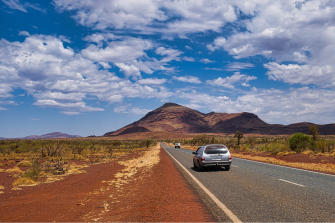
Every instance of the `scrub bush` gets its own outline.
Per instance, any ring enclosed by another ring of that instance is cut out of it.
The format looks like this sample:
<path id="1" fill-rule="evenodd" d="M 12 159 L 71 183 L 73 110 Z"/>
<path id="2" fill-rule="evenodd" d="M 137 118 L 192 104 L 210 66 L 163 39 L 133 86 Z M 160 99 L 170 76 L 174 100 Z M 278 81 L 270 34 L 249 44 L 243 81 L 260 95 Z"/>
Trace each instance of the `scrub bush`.
<path id="1" fill-rule="evenodd" d="M 302 133 L 295 133 L 289 137 L 289 145 L 292 150 L 298 152 L 298 153 L 302 151 L 308 147 L 311 141 L 310 137 Z"/>

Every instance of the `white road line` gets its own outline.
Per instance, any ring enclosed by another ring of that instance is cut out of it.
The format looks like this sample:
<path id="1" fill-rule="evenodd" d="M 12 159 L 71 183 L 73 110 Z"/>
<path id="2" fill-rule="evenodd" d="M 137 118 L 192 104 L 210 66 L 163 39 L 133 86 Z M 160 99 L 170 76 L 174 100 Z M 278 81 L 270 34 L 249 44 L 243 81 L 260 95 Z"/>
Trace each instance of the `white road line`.
<path id="1" fill-rule="evenodd" d="M 232 165 L 230 166 L 237 167 L 239 166 Z"/>
<path id="2" fill-rule="evenodd" d="M 180 163 L 164 148 L 164 149 L 169 156 L 180 165 L 183 169 L 204 191 L 220 208 L 224 211 L 233 222 L 242 222 L 222 203 L 208 190 L 205 186 L 190 173 L 184 166 Z"/>
<path id="3" fill-rule="evenodd" d="M 304 185 L 299 184 L 285 180 L 281 179 L 277 179 L 281 181 L 282 181 L 293 184 L 298 186 L 305 187 Z"/>
<path id="4" fill-rule="evenodd" d="M 240 158 L 233 157 L 233 159 L 239 159 L 247 161 L 259 163 L 263 164 L 276 166 L 279 167 L 287 168 L 297 170 L 304 171 L 312 173 L 320 174 L 324 175 L 331 176 L 335 177 L 335 175 L 323 173 L 318 172 L 314 171 L 313 171 L 302 169 L 292 167 L 284 166 L 278 164 L 274 164 L 262 162 L 251 160 Z"/>

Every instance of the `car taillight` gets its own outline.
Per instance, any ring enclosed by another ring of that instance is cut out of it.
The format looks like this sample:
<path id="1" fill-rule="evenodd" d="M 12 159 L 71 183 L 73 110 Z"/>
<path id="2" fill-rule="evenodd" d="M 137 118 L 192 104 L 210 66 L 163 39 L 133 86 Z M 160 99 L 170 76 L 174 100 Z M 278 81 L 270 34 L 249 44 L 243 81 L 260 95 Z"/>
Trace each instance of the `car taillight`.
<path id="1" fill-rule="evenodd" d="M 201 158 L 201 161 L 205 161 L 205 159 L 203 155 Z"/>
<path id="2" fill-rule="evenodd" d="M 232 157 L 233 156 L 229 155 L 229 161 L 231 161 Z"/>

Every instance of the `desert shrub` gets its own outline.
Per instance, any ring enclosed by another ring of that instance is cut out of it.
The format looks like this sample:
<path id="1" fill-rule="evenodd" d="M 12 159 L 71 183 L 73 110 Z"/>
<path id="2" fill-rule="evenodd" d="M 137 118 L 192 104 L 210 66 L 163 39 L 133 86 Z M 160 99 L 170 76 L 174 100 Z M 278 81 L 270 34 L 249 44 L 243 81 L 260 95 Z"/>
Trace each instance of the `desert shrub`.
<path id="1" fill-rule="evenodd" d="M 289 145 L 292 150 L 297 152 L 301 152 L 303 150 L 307 148 L 310 143 L 311 140 L 310 137 L 302 133 L 295 133 L 289 137 Z"/>
<path id="2" fill-rule="evenodd" d="M 146 148 L 149 148 L 150 146 L 155 144 L 155 142 L 152 138 L 148 138 L 144 140 L 143 143 Z"/>
<path id="3" fill-rule="evenodd" d="M 38 162 L 36 161 L 34 161 L 31 168 L 27 170 L 24 174 L 25 177 L 30 179 L 34 181 L 37 181 L 40 175 L 41 169 L 41 168 Z"/>
<path id="4" fill-rule="evenodd" d="M 325 152 L 325 147 L 326 149 L 327 144 L 322 138 L 320 141 L 319 139 L 316 143 L 316 146 L 318 150 L 322 152 L 322 153 Z"/>
<path id="5" fill-rule="evenodd" d="M 20 174 L 24 171 L 21 171 L 19 167 L 15 167 L 11 169 L 7 169 L 5 172 L 12 174 Z"/>
<path id="6" fill-rule="evenodd" d="M 250 151 L 250 144 L 245 144 L 247 145 L 240 146 L 239 150 L 240 149 L 242 151 Z"/>
<path id="7" fill-rule="evenodd" d="M 257 144 L 256 146 L 255 144 L 255 149 L 258 151 L 266 151 L 266 144 Z"/>
<path id="8" fill-rule="evenodd" d="M 16 162 L 13 161 L 12 160 L 8 161 L 8 164 L 12 164 Z"/>
<path id="9" fill-rule="evenodd" d="M 93 159 L 93 163 L 100 163 L 101 162 L 101 158 L 99 157 L 95 157 L 97 158 Z"/>
<path id="10" fill-rule="evenodd" d="M 3 163 L 0 163 L 0 167 L 4 166 L 3 165 Z"/>
<path id="11" fill-rule="evenodd" d="M 272 155 L 276 155 L 280 152 L 283 152 L 288 150 L 289 149 L 287 145 L 285 144 L 284 144 L 277 142 L 273 142 L 269 143 L 266 147 L 266 151 L 270 152 Z"/>
<path id="12" fill-rule="evenodd" d="M 289 152 L 280 152 L 275 155 L 279 156 L 284 156 L 289 155 Z"/>
<path id="13" fill-rule="evenodd" d="M 74 158 L 72 159 L 77 160 L 85 160 L 86 159 L 83 155 L 75 154 L 74 153 Z"/>
<path id="14" fill-rule="evenodd" d="M 24 161 L 20 161 L 17 165 L 19 167 L 31 167 L 32 165 L 32 163 L 26 160 L 22 160 Z"/>
<path id="15" fill-rule="evenodd" d="M 314 155 L 314 152 L 311 150 L 306 150 L 302 152 L 302 154 L 309 155 Z"/>
<path id="16" fill-rule="evenodd" d="M 35 181 L 32 180 L 32 179 L 25 177 L 22 177 L 18 178 L 18 179 L 14 181 L 12 185 L 15 186 L 19 186 L 32 185 L 36 184 Z"/>
<path id="17" fill-rule="evenodd" d="M 264 137 L 261 139 L 262 143 L 267 143 L 268 142 L 268 138 Z"/>

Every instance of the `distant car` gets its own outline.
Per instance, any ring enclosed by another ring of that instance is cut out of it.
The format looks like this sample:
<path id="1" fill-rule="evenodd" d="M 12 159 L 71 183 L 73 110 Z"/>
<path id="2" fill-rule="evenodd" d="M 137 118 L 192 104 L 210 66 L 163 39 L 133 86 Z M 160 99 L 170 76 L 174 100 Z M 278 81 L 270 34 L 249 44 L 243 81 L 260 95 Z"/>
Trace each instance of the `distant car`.
<path id="1" fill-rule="evenodd" d="M 219 144 L 212 144 L 210 145 L 205 145 L 198 148 L 196 152 L 193 152 L 194 155 L 193 160 L 193 164 L 194 168 L 196 168 L 200 171 L 207 167 L 220 167 L 221 169 L 222 165 L 228 172 L 230 170 L 231 162 L 232 164 L 231 158 L 232 158 L 230 153 L 228 149 L 225 145 Z"/>
<path id="2" fill-rule="evenodd" d="M 175 148 L 180 148 L 180 143 L 175 143 Z"/>

